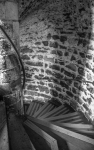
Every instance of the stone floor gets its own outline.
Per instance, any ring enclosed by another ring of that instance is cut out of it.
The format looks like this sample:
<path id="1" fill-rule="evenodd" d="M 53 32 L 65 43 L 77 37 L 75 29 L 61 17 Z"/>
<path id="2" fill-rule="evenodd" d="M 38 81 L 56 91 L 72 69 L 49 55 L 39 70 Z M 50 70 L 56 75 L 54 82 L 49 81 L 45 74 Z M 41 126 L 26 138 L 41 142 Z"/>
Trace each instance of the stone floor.
<path id="1" fill-rule="evenodd" d="M 14 112 L 10 112 L 12 113 L 9 113 L 8 118 L 8 122 L 9 136 L 10 146 L 10 150 L 34 150 L 34 147 L 29 138 L 23 126 L 22 127 L 22 123 L 23 119 L 17 116 L 16 116 Z"/>

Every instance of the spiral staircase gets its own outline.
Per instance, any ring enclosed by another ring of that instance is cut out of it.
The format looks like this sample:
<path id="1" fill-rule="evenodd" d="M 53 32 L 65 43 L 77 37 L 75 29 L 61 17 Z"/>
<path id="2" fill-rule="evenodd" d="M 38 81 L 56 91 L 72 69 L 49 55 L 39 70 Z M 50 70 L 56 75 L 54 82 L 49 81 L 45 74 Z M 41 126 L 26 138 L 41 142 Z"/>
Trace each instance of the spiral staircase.
<path id="1" fill-rule="evenodd" d="M 0 110 L 3 117 L 0 119 L 2 126 L 0 126 L 1 130 L 0 135 L 0 150 L 29 150 L 81 150 L 94 150 L 94 127 L 84 116 L 81 112 L 75 112 L 69 105 L 64 103 L 62 105 L 57 102 L 47 102 L 45 103 L 37 101 L 33 101 L 29 104 L 24 104 L 25 112 L 26 112 L 24 116 L 17 116 L 13 110 L 10 111 L 10 110 L 6 112 L 4 104 L 4 102 L 2 102 L 2 106 Z"/>

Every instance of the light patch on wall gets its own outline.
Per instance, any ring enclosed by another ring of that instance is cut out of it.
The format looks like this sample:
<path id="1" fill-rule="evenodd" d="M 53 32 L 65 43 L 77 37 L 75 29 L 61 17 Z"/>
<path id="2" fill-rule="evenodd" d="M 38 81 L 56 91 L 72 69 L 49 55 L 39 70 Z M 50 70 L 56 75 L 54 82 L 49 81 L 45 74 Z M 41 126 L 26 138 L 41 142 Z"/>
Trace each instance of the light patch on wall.
<path id="1" fill-rule="evenodd" d="M 89 107 L 90 110 L 92 110 L 92 116 L 94 119 L 94 102 L 92 101 Z"/>

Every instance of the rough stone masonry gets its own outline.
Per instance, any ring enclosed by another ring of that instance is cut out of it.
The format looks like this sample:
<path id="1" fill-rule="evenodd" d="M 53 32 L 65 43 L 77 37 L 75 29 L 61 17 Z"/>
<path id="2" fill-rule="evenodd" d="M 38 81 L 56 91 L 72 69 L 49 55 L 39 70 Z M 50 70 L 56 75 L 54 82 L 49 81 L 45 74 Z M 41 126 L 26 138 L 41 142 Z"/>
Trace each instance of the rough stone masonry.
<path id="1" fill-rule="evenodd" d="M 1 94 L 0 96 L 3 95 L 5 100 L 7 104 L 15 107 L 19 112 L 20 113 L 22 113 L 23 103 L 22 102 L 19 98 L 21 86 L 20 87 L 20 83 L 17 79 L 17 75 L 19 79 L 20 77 L 20 72 L 18 73 L 19 75 L 16 74 L 16 71 L 18 67 L 17 60 L 17 56 L 13 47 L 11 43 L 7 37 L 3 33 L 1 29 L 0 30 L 0 88 Z M 16 1 L 14 0 L 0 0 L 0 24 L 4 29 L 5 31 L 13 42 L 19 51 L 19 27 L 18 10 L 18 5 Z M 1 91 L 5 90 L 4 91 L 4 92 Z M 14 88 L 15 90 L 12 89 Z M 13 68 L 14 66 L 14 70 Z M 5 96 L 6 95 L 8 96 Z"/>
<path id="2" fill-rule="evenodd" d="M 31 6 L 29 5 L 30 12 L 27 17 L 21 21 L 20 26 L 20 34 L 21 56 L 25 66 L 26 74 L 26 86 L 24 92 L 24 101 L 30 101 L 38 99 L 40 101 L 58 100 L 62 103 L 65 101 L 71 105 L 74 109 L 82 111 L 88 119 L 94 120 L 94 86 L 92 83 L 94 80 L 94 35 L 93 27 L 94 22 L 93 17 L 94 9 L 94 5 L 92 0 L 45 0 L 39 1 L 35 0 Z"/>

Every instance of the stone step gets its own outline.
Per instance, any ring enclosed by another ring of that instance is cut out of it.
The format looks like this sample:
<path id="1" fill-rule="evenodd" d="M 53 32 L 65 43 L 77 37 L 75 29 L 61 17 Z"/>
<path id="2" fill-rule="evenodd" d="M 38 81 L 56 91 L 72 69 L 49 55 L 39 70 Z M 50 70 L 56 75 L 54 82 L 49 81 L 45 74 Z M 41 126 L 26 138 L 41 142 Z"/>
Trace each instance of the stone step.
<path id="1" fill-rule="evenodd" d="M 66 129 L 65 125 L 64 128 L 62 125 L 62 127 L 55 123 L 53 123 L 46 121 L 31 117 L 28 117 L 26 121 L 24 122 L 28 122 L 29 119 L 29 125 L 31 121 L 31 125 L 32 127 L 32 123 L 36 125 L 41 129 L 51 136 L 56 139 L 58 144 L 59 150 L 63 149 L 70 150 L 93 150 L 94 148 L 94 138 L 92 137 L 93 138 L 89 137 L 89 135 L 88 134 L 84 135 L 82 134 L 84 133 L 78 133 L 74 131 L 71 131 L 70 127 L 69 129 Z M 82 130 L 83 132 L 83 128 L 85 129 L 91 129 L 92 129 L 92 131 L 94 130 L 91 127 L 87 126 L 87 128 L 85 125 L 85 128 L 84 127 L 84 125 L 82 125 Z M 62 140 L 59 143 L 59 141 L 61 138 Z M 74 127 L 76 126 L 75 124 Z M 94 134 L 94 133 L 91 133 L 93 134 Z M 79 126 L 78 127 L 79 129 Z M 80 127 L 81 129 L 81 126 Z"/>

